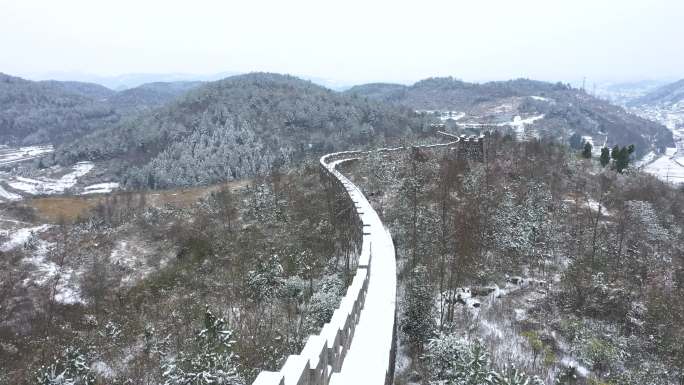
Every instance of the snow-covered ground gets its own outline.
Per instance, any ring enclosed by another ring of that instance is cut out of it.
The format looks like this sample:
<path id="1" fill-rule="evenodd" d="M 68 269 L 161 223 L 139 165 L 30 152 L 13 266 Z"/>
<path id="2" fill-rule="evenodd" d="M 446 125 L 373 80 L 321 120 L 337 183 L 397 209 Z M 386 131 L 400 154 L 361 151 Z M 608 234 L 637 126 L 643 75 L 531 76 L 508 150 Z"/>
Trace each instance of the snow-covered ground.
<path id="1" fill-rule="evenodd" d="M 6 252 L 15 248 L 23 246 L 33 235 L 46 231 L 51 226 L 46 224 L 37 226 L 21 228 L 13 230 L 0 230 L 0 235 L 9 238 L 0 247 L 0 251 Z"/>
<path id="2" fill-rule="evenodd" d="M 21 200 L 25 196 L 62 194 L 71 189 L 71 192 L 83 195 L 98 194 L 107 194 L 119 188 L 119 184 L 115 182 L 104 182 L 90 185 L 81 190 L 80 186 L 76 187 L 80 179 L 91 172 L 96 166 L 91 162 L 80 162 L 70 167 L 66 168 L 59 166 L 38 170 L 31 170 L 29 175 L 25 174 L 26 170 L 5 169 L 0 175 L 0 202 L 5 202 Z M 0 145 L 0 166 L 19 162 L 38 157 L 53 150 L 52 146 L 39 146 L 15 148 Z"/>
<path id="3" fill-rule="evenodd" d="M 110 254 L 109 261 L 112 265 L 117 266 L 123 273 L 121 284 L 126 285 L 132 285 L 146 277 L 149 274 L 160 267 L 163 267 L 173 257 L 170 255 L 158 261 L 159 266 L 155 266 L 149 259 L 155 255 L 154 249 L 152 251 L 145 242 L 133 236 L 126 239 L 119 240 L 115 245 Z"/>
<path id="4" fill-rule="evenodd" d="M 684 156 L 678 156 L 679 152 L 674 148 L 669 148 L 665 155 L 659 157 L 650 163 L 644 166 L 643 170 L 654 175 L 660 179 L 675 184 L 680 184 L 684 183 Z"/>
<path id="5" fill-rule="evenodd" d="M 532 116 L 524 119 L 519 115 L 515 116 L 512 122 L 506 122 L 498 124 L 498 126 L 508 126 L 512 128 L 518 140 L 524 140 L 531 136 L 536 136 L 536 132 L 528 132 L 527 126 L 534 124 L 535 122 L 544 118 L 544 114 L 536 116 Z"/>
<path id="6" fill-rule="evenodd" d="M 478 339 L 487 347 L 494 363 L 511 363 L 519 368 L 526 369 L 534 368 L 549 383 L 553 383 L 557 375 L 563 368 L 574 367 L 580 376 L 587 377 L 591 372 L 566 350 L 563 339 L 552 331 L 543 329 L 535 333 L 553 336 L 560 349 L 561 359 L 547 366 L 541 364 L 544 358 L 544 352 L 535 355 L 528 339 L 521 331 L 521 325 L 535 318 L 534 311 L 535 306 L 543 301 L 549 291 L 547 281 L 531 278 L 511 277 L 516 279 L 518 283 L 507 282 L 505 286 L 491 285 L 494 289 L 491 293 L 474 299 L 469 297 L 470 289 L 460 289 L 461 299 L 465 298 L 465 305 L 456 304 L 454 325 L 458 325 L 456 332 L 463 333 L 470 339 Z M 468 303 L 477 300 L 480 306 L 474 307 Z"/>
<path id="7" fill-rule="evenodd" d="M 644 118 L 658 122 L 664 125 L 672 131 L 675 143 L 675 147 L 667 149 L 665 153 L 659 156 L 649 154 L 637 164 L 642 167 L 644 171 L 652 174 L 662 180 L 675 184 L 684 184 L 684 101 L 672 105 L 664 106 L 643 106 L 631 109 L 631 111 Z"/>
<path id="8" fill-rule="evenodd" d="M 416 110 L 416 113 L 426 115 L 438 115 L 441 122 L 443 122 L 451 120 L 456 121 L 462 119 L 466 115 L 464 112 L 447 110 Z"/>
<path id="9" fill-rule="evenodd" d="M 44 154 L 52 152 L 54 149 L 52 145 L 42 146 L 32 146 L 15 148 L 4 145 L 0 145 L 0 166 L 2 166 L 24 161 L 34 159 Z"/>
<path id="10" fill-rule="evenodd" d="M 555 101 L 549 98 L 538 96 L 530 96 L 530 98 L 531 98 L 538 101 L 553 102 Z"/>
<path id="11" fill-rule="evenodd" d="M 94 184 L 86 187 L 85 188 L 81 195 L 98 194 L 110 193 L 114 190 L 119 188 L 119 183 L 113 182 L 109 182 L 105 183 Z"/>
<path id="12" fill-rule="evenodd" d="M 524 129 L 525 126 L 530 125 L 541 119 L 543 119 L 545 115 L 541 114 L 542 115 L 528 117 L 523 119 L 520 115 L 515 116 L 512 122 L 506 122 L 498 124 L 500 126 L 508 126 L 512 127 L 516 129 Z"/>
<path id="13" fill-rule="evenodd" d="M 0 187 L 0 202 L 3 201 L 12 201 L 21 200 L 22 197 L 20 195 L 7 191 L 1 184 Z"/>
<path id="14" fill-rule="evenodd" d="M 544 118 L 544 114 L 523 118 L 519 115 L 515 116 L 512 121 L 496 123 L 495 126 L 502 127 L 509 127 L 513 128 L 516 132 L 520 131 L 524 132 L 524 127 L 534 123 L 539 120 Z M 468 128 L 478 128 L 490 126 L 492 125 L 487 123 L 466 122 L 457 123 L 458 127 Z"/>
<path id="15" fill-rule="evenodd" d="M 594 212 L 598 213 L 600 207 L 601 214 L 605 216 L 610 216 L 613 214 L 603 205 L 599 204 L 599 202 L 593 199 L 589 199 L 586 205 L 589 208 Z"/>
<path id="16" fill-rule="evenodd" d="M 59 194 L 64 192 L 75 185 L 80 177 L 84 176 L 94 168 L 93 162 L 80 162 L 72 167 L 72 171 L 57 179 L 45 177 L 36 179 L 21 177 L 15 177 L 7 184 L 14 189 L 32 195 L 38 195 Z"/>
<path id="17" fill-rule="evenodd" d="M 24 285 L 35 284 L 42 286 L 47 284 L 51 281 L 56 282 L 55 301 L 66 304 L 82 303 L 79 286 L 74 282 L 77 275 L 72 268 L 64 267 L 60 268 L 57 264 L 49 260 L 48 255 L 55 244 L 39 238 L 40 234 L 48 230 L 53 226 L 46 224 L 36 226 L 16 227 L 9 229 L 0 230 L 0 235 L 7 239 L 0 246 L 0 251 L 5 252 L 24 247 L 26 256 L 21 262 L 33 266 L 32 275 L 24 281 Z M 6 220 L 14 225 L 23 225 L 20 221 Z"/>

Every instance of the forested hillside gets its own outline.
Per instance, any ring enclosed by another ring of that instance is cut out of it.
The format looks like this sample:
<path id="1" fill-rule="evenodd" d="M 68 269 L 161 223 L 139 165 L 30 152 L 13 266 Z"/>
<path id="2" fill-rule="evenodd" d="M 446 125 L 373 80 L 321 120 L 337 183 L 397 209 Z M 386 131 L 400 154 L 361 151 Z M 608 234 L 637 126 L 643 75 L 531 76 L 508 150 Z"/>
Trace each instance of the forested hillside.
<path id="1" fill-rule="evenodd" d="M 349 95 L 340 94 L 294 77 L 274 74 L 257 73 L 237 76 L 204 85 L 176 101 L 115 126 L 103 129 L 58 149 L 55 155 L 56 161 L 67 164 L 86 159 L 95 161 L 114 160 L 118 163 L 132 166 L 121 168 L 120 179 L 126 186 L 156 188 L 205 184 L 265 173 L 274 166 L 287 165 L 309 154 L 320 154 L 321 152 L 383 143 L 387 138 L 398 138 L 421 126 L 421 119 L 412 110 L 388 105 Z"/>
<path id="2" fill-rule="evenodd" d="M 118 92 L 97 84 L 78 82 L 45 81 L 35 82 L 0 73 L 0 144 L 30 145 L 35 144 L 58 144 L 68 142 L 99 129 L 111 126 L 119 122 L 124 118 L 169 102 L 193 88 L 200 86 L 200 82 L 153 83 Z"/>
<path id="3" fill-rule="evenodd" d="M 126 112 L 139 111 L 160 106 L 173 100 L 192 89 L 199 87 L 203 83 L 198 81 L 181 81 L 177 82 L 161 82 L 149 83 L 133 88 L 124 90 L 111 95 L 108 101 L 115 109 Z"/>
<path id="4" fill-rule="evenodd" d="M 110 106 L 97 100 L 93 95 L 100 97 L 107 93 L 98 86 L 72 82 L 63 84 L 59 82 L 34 82 L 11 76 L 0 74 L 0 142 L 7 144 L 39 144 L 64 142 L 119 120 L 119 116 Z"/>
<path id="5" fill-rule="evenodd" d="M 627 103 L 631 106 L 648 105 L 671 105 L 684 100 L 684 79 L 679 80 L 679 81 L 665 85 L 641 97 Z"/>
<path id="6" fill-rule="evenodd" d="M 362 188 L 391 231 L 396 246 L 399 282 L 398 309 L 399 343 L 395 384 L 561 384 L 565 385 L 634 384 L 664 385 L 681 384 L 684 379 L 684 242 L 684 192 L 636 170 L 616 172 L 616 163 L 603 165 L 554 142 L 538 141 L 519 142 L 494 134 L 488 141 L 486 162 L 471 162 L 448 156 L 436 157 L 420 151 L 389 157 L 377 154 L 347 167 L 344 171 Z"/>
<path id="7" fill-rule="evenodd" d="M 535 123 L 535 127 L 542 135 L 564 140 L 574 133 L 599 137 L 607 137 L 612 144 L 635 144 L 638 154 L 647 153 L 649 148 L 662 149 L 673 144 L 672 134 L 662 125 L 628 113 L 622 108 L 560 83 L 555 84 L 524 79 L 483 83 L 470 83 L 450 78 L 430 78 L 408 86 L 384 84 L 372 84 L 353 87 L 347 93 L 421 110 L 459 111 L 464 113 L 464 119 L 472 118 L 479 122 L 497 123 L 511 119 L 517 115 L 530 116 L 544 116 Z"/>

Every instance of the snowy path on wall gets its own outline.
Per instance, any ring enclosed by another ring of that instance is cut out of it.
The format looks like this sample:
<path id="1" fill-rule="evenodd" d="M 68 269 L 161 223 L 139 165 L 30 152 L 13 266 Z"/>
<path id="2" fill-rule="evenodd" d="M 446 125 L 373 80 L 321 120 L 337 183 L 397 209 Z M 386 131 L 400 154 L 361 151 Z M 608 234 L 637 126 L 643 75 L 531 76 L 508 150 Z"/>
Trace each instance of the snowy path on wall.
<path id="1" fill-rule="evenodd" d="M 334 174 L 343 182 L 356 206 L 364 225 L 364 242 L 369 244 L 370 255 L 361 255 L 358 265 L 369 264 L 370 277 L 367 297 L 350 347 L 340 372 L 332 375 L 331 384 L 384 384 L 391 356 L 396 300 L 396 266 L 394 246 L 390 233 L 384 226 L 379 217 L 359 188 L 352 183 L 337 170 Z M 331 163 L 333 168 L 344 160 Z"/>

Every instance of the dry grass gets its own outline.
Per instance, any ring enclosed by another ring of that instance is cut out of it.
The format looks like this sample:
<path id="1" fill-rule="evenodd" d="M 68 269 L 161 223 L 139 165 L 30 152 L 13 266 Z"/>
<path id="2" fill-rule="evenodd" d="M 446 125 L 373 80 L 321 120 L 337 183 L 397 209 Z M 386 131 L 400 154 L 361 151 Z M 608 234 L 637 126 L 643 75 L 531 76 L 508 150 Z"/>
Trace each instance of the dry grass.
<path id="1" fill-rule="evenodd" d="M 108 197 L 115 195 L 123 198 L 124 192 L 115 192 L 110 194 L 102 194 L 86 196 L 74 196 L 40 197 L 26 200 L 26 204 L 35 209 L 37 220 L 41 222 L 56 223 L 62 218 L 67 221 L 73 221 L 80 217 L 85 215 Z M 247 186 L 251 180 L 245 179 L 208 186 L 153 191 L 148 193 L 146 198 L 147 206 L 160 207 L 166 205 L 170 205 L 178 207 L 188 207 L 195 203 L 202 198 L 217 190 L 228 187 L 234 190 Z"/>
<path id="2" fill-rule="evenodd" d="M 77 196 L 70 196 L 66 197 L 44 197 L 27 200 L 27 205 L 34 208 L 39 221 L 43 222 L 56 223 L 62 218 L 67 221 L 73 221 L 93 208 L 103 199 L 102 196 L 81 197 Z"/>

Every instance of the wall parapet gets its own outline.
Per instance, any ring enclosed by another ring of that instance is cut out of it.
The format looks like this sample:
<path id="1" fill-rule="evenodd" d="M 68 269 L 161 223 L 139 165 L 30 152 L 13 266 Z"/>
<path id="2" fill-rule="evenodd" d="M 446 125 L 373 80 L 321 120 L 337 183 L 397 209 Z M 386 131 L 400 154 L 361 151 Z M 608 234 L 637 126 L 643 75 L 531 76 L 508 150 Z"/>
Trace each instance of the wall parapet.
<path id="1" fill-rule="evenodd" d="M 440 133 L 454 140 L 447 143 L 428 145 L 377 149 L 372 151 L 347 151 L 328 154 L 320 158 L 321 177 L 332 188 L 343 195 L 355 210 L 354 225 L 357 230 L 351 241 L 360 246 L 356 271 L 343 299 L 329 322 L 325 324 L 319 334 L 310 336 L 300 354 L 289 356 L 280 371 L 261 371 L 252 385 L 320 385 L 391 384 L 393 380 L 396 339 L 396 262 L 393 242 L 390 234 L 360 189 L 338 170 L 337 166 L 363 158 L 374 152 L 385 156 L 418 150 L 455 150 L 457 155 L 480 160 L 484 159 L 483 137 L 467 137 Z"/>

